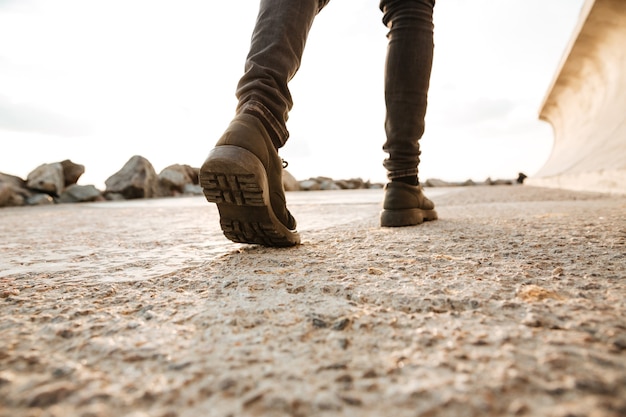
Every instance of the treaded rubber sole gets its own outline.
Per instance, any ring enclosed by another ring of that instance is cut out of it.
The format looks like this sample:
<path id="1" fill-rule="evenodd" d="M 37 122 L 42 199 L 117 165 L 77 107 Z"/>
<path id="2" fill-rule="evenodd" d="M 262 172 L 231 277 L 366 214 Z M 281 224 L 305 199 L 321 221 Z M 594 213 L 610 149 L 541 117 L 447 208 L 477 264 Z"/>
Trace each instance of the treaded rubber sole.
<path id="1" fill-rule="evenodd" d="M 381 212 L 380 221 L 382 227 L 399 227 L 412 226 L 421 224 L 425 221 L 429 221 L 436 220 L 438 217 L 435 210 L 409 209 L 403 210 L 384 210 Z"/>
<path id="2" fill-rule="evenodd" d="M 229 145 L 224 145 L 214 148 L 200 170 L 200 182 L 205 196 L 208 201 L 217 205 L 220 216 L 220 225 L 225 237 L 234 242 L 256 244 L 275 247 L 285 247 L 297 245 L 301 242 L 297 232 L 289 229 L 280 222 L 274 213 L 271 205 L 270 194 L 266 171 L 261 161 L 252 153 L 241 147 Z"/>

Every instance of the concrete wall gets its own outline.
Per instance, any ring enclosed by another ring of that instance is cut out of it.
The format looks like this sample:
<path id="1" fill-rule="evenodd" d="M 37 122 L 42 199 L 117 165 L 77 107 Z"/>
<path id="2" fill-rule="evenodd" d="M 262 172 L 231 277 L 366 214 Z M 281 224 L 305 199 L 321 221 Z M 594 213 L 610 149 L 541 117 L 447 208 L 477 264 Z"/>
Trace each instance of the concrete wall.
<path id="1" fill-rule="evenodd" d="M 529 184 L 543 186 L 582 190 L 599 191 L 626 194 L 626 0 L 587 0 L 582 9 L 578 26 L 574 32 L 553 82 L 544 101 L 539 118 L 552 124 L 555 137 L 553 150 L 544 167 L 535 175 L 527 180 Z"/>

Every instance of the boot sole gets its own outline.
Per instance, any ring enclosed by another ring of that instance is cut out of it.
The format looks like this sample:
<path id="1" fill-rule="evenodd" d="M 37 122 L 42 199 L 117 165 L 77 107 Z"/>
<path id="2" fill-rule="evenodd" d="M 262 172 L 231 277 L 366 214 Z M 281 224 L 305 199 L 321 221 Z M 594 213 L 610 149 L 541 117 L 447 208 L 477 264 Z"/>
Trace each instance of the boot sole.
<path id="1" fill-rule="evenodd" d="M 298 233 L 289 229 L 280 222 L 274 213 L 271 204 L 267 175 L 266 171 L 261 161 L 251 152 L 241 147 L 229 145 L 224 145 L 214 148 L 200 170 L 199 176 L 204 195 L 209 202 L 217 204 L 220 217 L 220 226 L 225 236 L 230 240 L 237 243 L 246 243 L 277 247 L 284 247 L 297 245 L 301 242 Z"/>
<path id="2" fill-rule="evenodd" d="M 412 226 L 421 224 L 425 221 L 430 221 L 437 220 L 438 216 L 435 210 L 409 209 L 403 210 L 384 210 L 381 212 L 380 221 L 382 227 L 399 227 Z"/>

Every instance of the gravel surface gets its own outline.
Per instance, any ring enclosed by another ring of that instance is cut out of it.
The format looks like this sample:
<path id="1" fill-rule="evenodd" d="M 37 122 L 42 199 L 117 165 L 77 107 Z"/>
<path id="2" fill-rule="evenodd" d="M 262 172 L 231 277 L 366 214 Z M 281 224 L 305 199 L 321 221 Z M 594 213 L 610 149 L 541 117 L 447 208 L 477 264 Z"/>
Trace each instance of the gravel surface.
<path id="1" fill-rule="evenodd" d="M 340 191 L 323 194 L 288 194 L 291 210 L 302 225 L 303 245 L 285 250 L 227 243 L 219 230 L 215 207 L 199 199 L 186 199 L 6 209 L 0 210 L 0 416 L 163 417 L 212 416 L 625 416 L 626 408 L 626 197 L 517 186 L 446 189 L 442 195 L 430 189 L 441 220 L 410 228 L 382 229 L 377 226 L 382 190 L 358 195 Z"/>

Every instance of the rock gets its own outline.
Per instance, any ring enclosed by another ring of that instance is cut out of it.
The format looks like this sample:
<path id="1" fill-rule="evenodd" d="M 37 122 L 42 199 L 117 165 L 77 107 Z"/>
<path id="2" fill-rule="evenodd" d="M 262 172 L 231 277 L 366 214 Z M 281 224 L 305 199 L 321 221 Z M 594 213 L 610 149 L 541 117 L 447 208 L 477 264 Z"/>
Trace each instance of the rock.
<path id="1" fill-rule="evenodd" d="M 95 186 L 91 185 L 81 185 L 73 184 L 68 187 L 63 191 L 59 197 L 58 202 L 61 203 L 73 203 L 86 202 L 99 201 L 103 200 L 101 193 Z"/>
<path id="2" fill-rule="evenodd" d="M 484 184 L 492 186 L 493 185 L 511 185 L 513 184 L 513 180 L 499 179 L 494 180 L 489 177 L 485 180 Z"/>
<path id="3" fill-rule="evenodd" d="M 166 196 L 170 196 L 183 193 L 186 185 L 191 184 L 191 185 L 198 184 L 198 170 L 186 165 L 174 164 L 176 165 L 171 165 L 163 169 L 159 174 L 160 195 Z"/>
<path id="4" fill-rule="evenodd" d="M 353 179 L 345 180 L 341 180 L 335 181 L 336 185 L 341 189 L 358 189 L 369 188 L 367 183 L 366 183 L 360 178 L 355 178 Z"/>
<path id="5" fill-rule="evenodd" d="M 301 190 L 306 191 L 320 190 L 321 189 L 320 184 L 316 181 L 312 179 L 301 181 L 300 180 L 299 186 Z"/>
<path id="6" fill-rule="evenodd" d="M 56 162 L 58 163 L 43 164 L 38 167 L 27 176 L 27 187 L 30 189 L 44 192 L 54 196 L 59 195 L 65 186 L 65 180 L 62 163 Z"/>
<path id="7" fill-rule="evenodd" d="M 73 184 L 76 184 L 81 175 L 85 172 L 85 167 L 82 165 L 74 163 L 70 160 L 65 160 L 60 162 L 63 170 L 64 180 L 64 186 L 66 187 Z"/>
<path id="8" fill-rule="evenodd" d="M 23 196 L 19 194 L 15 188 L 11 184 L 7 183 L 0 182 L 0 207 L 19 206 L 24 205 L 25 201 Z"/>
<path id="9" fill-rule="evenodd" d="M 378 189 L 383 188 L 383 184 L 378 184 L 380 183 L 373 184 L 368 181 L 365 181 L 360 178 L 354 178 L 346 180 L 333 180 L 332 178 L 324 177 L 316 177 L 304 181 L 300 181 L 300 190 L 304 191 L 323 190 L 335 190 L 358 189 Z"/>
<path id="10" fill-rule="evenodd" d="M 26 188 L 26 184 L 24 180 L 16 176 L 0 173 L 0 207 L 17 206 L 21 206 L 26 203 L 26 199 L 33 194 Z"/>
<path id="11" fill-rule="evenodd" d="M 104 194 L 114 193 L 121 194 L 125 199 L 152 198 L 158 196 L 158 190 L 159 182 L 157 174 L 152 165 L 148 160 L 141 156 L 135 155 L 123 167 L 123 168 L 105 181 L 106 189 Z"/>
<path id="12" fill-rule="evenodd" d="M 337 186 L 341 189 L 345 190 L 346 189 L 353 189 L 355 188 L 353 183 L 350 182 L 345 180 L 339 180 L 335 182 Z"/>
<path id="13" fill-rule="evenodd" d="M 127 199 L 122 194 L 118 193 L 117 193 L 106 193 L 105 192 L 104 197 L 107 201 L 123 201 Z"/>
<path id="14" fill-rule="evenodd" d="M 203 191 L 202 187 L 198 184 L 186 184 L 183 190 L 183 194 L 186 195 L 203 195 Z"/>
<path id="15" fill-rule="evenodd" d="M 299 191 L 300 189 L 300 185 L 299 183 L 293 175 L 286 170 L 282 170 L 282 180 L 285 191 Z"/>
<path id="16" fill-rule="evenodd" d="M 446 181 L 441 180 L 439 179 L 434 178 L 430 179 L 427 179 L 423 185 L 426 187 L 447 187 L 452 186 L 452 184 Z"/>
<path id="17" fill-rule="evenodd" d="M 325 180 L 320 183 L 320 189 L 323 190 L 340 190 L 341 188 L 332 180 Z"/>
<path id="18" fill-rule="evenodd" d="M 48 205 L 55 204 L 55 201 L 52 196 L 49 195 L 44 193 L 36 193 L 26 199 L 26 204 L 32 206 L 44 205 Z"/>
<path id="19" fill-rule="evenodd" d="M 0 172 L 0 183 L 7 183 L 13 186 L 14 188 L 19 189 L 25 189 L 26 187 L 26 182 L 21 178 L 13 175 L 7 174 Z"/>

